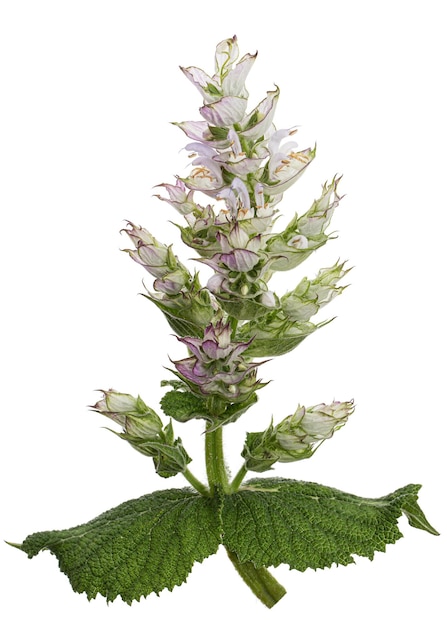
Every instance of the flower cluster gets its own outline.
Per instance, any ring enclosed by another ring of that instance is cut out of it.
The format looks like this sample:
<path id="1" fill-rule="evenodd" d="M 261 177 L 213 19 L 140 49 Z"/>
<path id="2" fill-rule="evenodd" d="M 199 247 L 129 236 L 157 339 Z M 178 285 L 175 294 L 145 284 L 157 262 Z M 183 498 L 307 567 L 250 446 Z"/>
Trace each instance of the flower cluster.
<path id="1" fill-rule="evenodd" d="M 132 259 L 144 267 L 155 279 L 153 286 L 154 292 L 149 292 L 146 296 L 162 310 L 174 331 L 180 334 L 187 332 L 195 335 L 201 333 L 204 326 L 209 323 L 215 312 L 208 292 L 201 287 L 197 273 L 193 276 L 174 254 L 171 246 L 166 246 L 157 241 L 148 231 L 129 222 L 128 228 L 123 230 L 130 238 L 136 249 L 126 249 Z"/>
<path id="2" fill-rule="evenodd" d="M 227 235 L 219 232 L 215 235 L 222 251 L 215 254 L 211 259 L 203 259 L 202 261 L 214 269 L 215 273 L 208 282 L 207 287 L 214 295 L 226 312 L 237 319 L 254 319 L 277 307 L 277 298 L 268 288 L 264 278 L 268 270 L 270 261 L 265 251 L 261 249 L 262 241 L 260 235 L 249 237 L 236 221 Z"/>
<path id="3" fill-rule="evenodd" d="M 345 263 L 336 263 L 333 267 L 321 269 L 315 279 L 311 280 L 304 278 L 293 291 L 285 294 L 281 299 L 282 310 L 290 320 L 305 322 L 309 320 L 311 316 L 315 315 L 318 311 L 346 288 L 346 286 L 341 287 L 336 286 L 338 281 L 350 271 L 344 269 Z"/>
<path id="4" fill-rule="evenodd" d="M 134 246 L 126 252 L 154 278 L 152 289 L 145 294 L 163 313 L 180 342 L 188 349 L 188 357 L 172 361 L 177 379 L 167 383 L 173 387 L 160 402 L 165 414 L 180 422 L 198 418 L 208 421 L 207 428 L 215 429 L 237 419 L 257 401 L 256 391 L 266 385 L 257 378 L 257 368 L 265 361 L 252 361 L 287 353 L 327 321 L 314 323 L 311 318 L 346 288 L 337 284 L 348 272 L 343 262 L 321 270 L 315 278 L 303 278 L 293 290 L 278 296 L 269 285 L 273 274 L 294 269 L 331 238 L 327 230 L 340 198 L 338 192 L 339 176 L 323 185 L 321 194 L 304 213 L 295 214 L 283 230 L 274 231 L 278 216 L 277 206 L 284 194 L 303 174 L 315 156 L 315 148 L 299 146 L 297 127 L 277 129 L 273 121 L 280 89 L 268 91 L 265 98 L 250 110 L 245 81 L 256 59 L 256 54 L 239 55 L 237 40 L 233 37 L 223 41 L 216 48 L 214 74 L 193 66 L 180 68 L 204 98 L 199 120 L 175 123 L 187 136 L 191 170 L 171 183 L 157 185 L 164 192 L 155 196 L 172 207 L 186 220 L 178 225 L 183 243 L 193 249 L 198 261 L 213 271 L 205 286 L 200 284 L 198 272 L 192 274 L 174 253 L 172 246 L 162 244 L 146 229 L 129 222 L 124 231 Z M 350 402 L 306 409 L 300 407 L 294 415 L 262 433 L 248 433 L 244 454 L 248 470 L 263 471 L 277 461 L 297 460 L 312 455 L 317 442 L 330 436 L 346 419 L 352 408 Z M 121 435 L 142 453 L 158 458 L 162 449 L 175 457 L 170 471 L 183 471 L 189 459 L 179 440 L 174 440 L 171 424 L 164 428 L 158 416 L 138 399 L 111 391 L 93 408 L 118 422 L 125 429 Z"/>
<path id="5" fill-rule="evenodd" d="M 180 438 L 175 440 L 171 422 L 164 428 L 159 417 L 139 396 L 136 398 L 129 394 L 120 393 L 112 389 L 103 392 L 103 398 L 94 405 L 92 409 L 111 419 L 123 428 L 122 433 L 116 433 L 121 438 L 129 442 L 134 449 L 146 456 L 153 457 L 156 472 L 163 477 L 170 477 L 184 471 L 191 460 L 183 446 Z"/>
<path id="6" fill-rule="evenodd" d="M 293 415 L 288 416 L 276 426 L 271 425 L 268 429 L 263 432 L 248 433 L 242 455 L 245 459 L 246 469 L 260 473 L 267 470 L 276 462 L 291 462 L 309 458 L 323 441 L 332 437 L 335 431 L 342 427 L 354 410 L 353 401 L 347 402 L 334 402 L 330 405 L 322 404 L 307 408 L 299 406 Z"/>
<path id="7" fill-rule="evenodd" d="M 153 286 L 156 291 L 163 293 L 169 296 L 174 296 L 187 289 L 191 282 L 191 276 L 186 267 L 182 265 L 172 251 L 172 246 L 166 246 L 157 241 L 146 229 L 136 226 L 129 222 L 127 229 L 123 229 L 137 248 L 134 250 L 126 250 L 132 259 L 144 267 L 150 274 L 156 278 Z"/>
<path id="8" fill-rule="evenodd" d="M 204 103 L 200 110 L 203 121 L 186 121 L 177 124 L 192 141 L 185 146 L 192 159 L 192 170 L 188 176 L 177 179 L 175 184 L 159 184 L 167 193 L 167 197 L 156 196 L 175 208 L 186 219 L 186 226 L 179 225 L 183 241 L 199 253 L 199 260 L 213 269 L 214 273 L 205 287 L 227 315 L 249 323 L 238 328 L 240 338 L 257 337 L 265 331 L 267 315 L 272 343 L 295 347 L 294 337 L 309 335 L 309 328 L 304 328 L 301 320 L 291 317 L 278 296 L 270 290 L 268 283 L 274 272 L 293 269 L 329 239 L 325 231 L 340 198 L 337 192 L 338 178 L 323 186 L 321 197 L 301 217 L 297 214 L 281 233 L 271 232 L 277 216 L 277 205 L 284 193 L 302 174 L 315 156 L 315 148 L 300 149 L 296 140 L 297 128 L 276 129 L 273 120 L 280 89 L 271 90 L 253 110 L 247 112 L 248 92 L 245 86 L 245 80 L 257 56 L 246 53 L 239 61 L 238 41 L 233 37 L 217 45 L 215 60 L 215 73 L 211 76 L 197 67 L 181 68 L 185 75 L 201 93 Z M 195 197 L 196 191 L 213 199 L 213 203 L 200 204 Z M 263 356 L 275 355 L 271 348 Z"/>
<path id="9" fill-rule="evenodd" d="M 231 342 L 231 326 L 219 321 L 214 324 L 210 324 L 205 330 L 203 339 L 188 337 L 178 339 L 187 346 L 192 355 L 191 357 L 174 362 L 178 375 L 193 390 L 204 397 L 217 396 L 230 403 L 239 403 L 247 401 L 254 393 L 258 389 L 265 385 L 256 379 L 256 368 L 261 363 L 254 363 L 249 361 L 242 356 L 251 342 Z"/>

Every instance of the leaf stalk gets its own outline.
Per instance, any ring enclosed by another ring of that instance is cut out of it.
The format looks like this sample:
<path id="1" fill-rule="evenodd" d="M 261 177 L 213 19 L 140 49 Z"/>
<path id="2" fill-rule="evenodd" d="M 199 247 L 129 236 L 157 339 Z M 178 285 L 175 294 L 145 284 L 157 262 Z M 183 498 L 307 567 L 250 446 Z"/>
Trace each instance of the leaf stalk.
<path id="1" fill-rule="evenodd" d="M 197 492 L 206 497 L 210 497 L 210 492 L 206 486 L 191 472 L 186 468 L 183 473 L 183 475 L 188 482 L 197 490 Z"/>
<path id="2" fill-rule="evenodd" d="M 230 493 L 234 493 L 237 492 L 240 486 L 248 471 L 246 467 L 244 463 L 234 478 L 230 485 Z"/>

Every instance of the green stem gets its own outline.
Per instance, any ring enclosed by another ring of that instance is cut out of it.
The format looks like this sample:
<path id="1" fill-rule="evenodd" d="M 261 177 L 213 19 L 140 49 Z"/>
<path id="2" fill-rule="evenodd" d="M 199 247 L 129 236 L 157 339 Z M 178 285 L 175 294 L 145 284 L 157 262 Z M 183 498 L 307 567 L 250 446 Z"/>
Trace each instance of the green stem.
<path id="1" fill-rule="evenodd" d="M 225 493 L 229 492 L 228 477 L 224 459 L 223 448 L 222 427 L 215 428 L 210 431 L 211 426 L 208 426 L 205 436 L 205 455 L 208 480 L 210 488 L 210 494 L 213 496 L 217 489 L 222 488 Z"/>
<path id="2" fill-rule="evenodd" d="M 210 495 L 208 488 L 200 481 L 186 468 L 183 473 L 183 474 L 186 479 L 201 495 L 206 496 Z"/>
<path id="3" fill-rule="evenodd" d="M 286 591 L 284 587 L 275 579 L 265 567 L 256 568 L 252 562 L 241 563 L 234 552 L 227 550 L 228 555 L 235 568 L 238 572 L 244 581 L 250 588 L 259 600 L 270 609 L 285 595 Z"/>
<path id="4" fill-rule="evenodd" d="M 205 452 L 206 466 L 210 492 L 211 497 L 220 490 L 227 494 L 232 493 L 238 489 L 247 471 L 245 467 L 241 468 L 230 486 L 223 453 L 223 427 L 215 428 L 209 424 L 205 436 Z M 273 607 L 287 592 L 265 567 L 256 568 L 252 562 L 241 563 L 234 552 L 227 550 L 229 558 L 244 581 L 263 604 L 269 608 Z"/>
<path id="5" fill-rule="evenodd" d="M 246 475 L 248 470 L 246 468 L 244 463 L 234 478 L 230 485 L 230 492 L 233 493 L 237 492 L 242 482 Z"/>
<path id="6" fill-rule="evenodd" d="M 236 338 L 237 331 L 238 327 L 238 319 L 234 318 L 235 317 L 230 317 L 229 319 L 232 332 L 232 339 L 235 340 Z"/>

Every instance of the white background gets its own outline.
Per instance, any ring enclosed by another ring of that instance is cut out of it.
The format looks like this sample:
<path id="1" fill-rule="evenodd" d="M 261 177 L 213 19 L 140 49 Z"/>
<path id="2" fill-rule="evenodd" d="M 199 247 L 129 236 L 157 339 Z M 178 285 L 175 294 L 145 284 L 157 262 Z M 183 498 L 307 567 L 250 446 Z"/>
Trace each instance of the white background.
<path id="1" fill-rule="evenodd" d="M 269 613 L 240 581 L 222 551 L 195 567 L 186 585 L 128 606 L 118 600 L 109 607 L 101 597 L 91 603 L 73 592 L 49 552 L 29 562 L 24 554 L 1 545 L 1 609 L 4 624 L 129 624 L 168 623 L 224 624 L 248 621 L 267 625 L 273 619 L 319 624 L 443 624 L 446 550 L 445 461 L 446 424 L 445 381 L 445 305 L 446 159 L 445 31 L 442 2 L 374 1 L 252 3 L 229 0 L 213 3 L 114 1 L 7 1 L 1 2 L 0 27 L 1 86 L 2 362 L 1 538 L 18 542 L 31 532 L 80 524 L 116 504 L 151 491 L 184 484 L 179 477 L 166 482 L 154 475 L 150 462 L 103 429 L 107 421 L 86 408 L 100 397 L 92 390 L 111 387 L 138 395 L 157 408 L 168 359 L 186 356 L 159 312 L 141 296 L 143 271 L 119 250 L 129 244 L 119 232 L 127 218 L 147 227 L 163 242 L 179 241 L 176 228 L 167 220 L 181 221 L 175 210 L 153 198 L 153 186 L 186 172 L 185 135 L 168 122 L 199 118 L 200 95 L 181 73 L 177 65 L 196 65 L 212 73 L 215 44 L 236 33 L 242 53 L 260 51 L 247 83 L 253 108 L 276 83 L 282 90 L 275 120 L 278 127 L 300 126 L 301 148 L 318 143 L 318 156 L 300 183 L 287 192 L 281 206 L 286 218 L 306 210 L 326 179 L 343 172 L 341 191 L 346 195 L 332 222 L 339 236 L 300 268 L 277 279 L 278 292 L 342 257 L 355 267 L 349 276 L 350 288 L 324 311 L 323 319 L 337 315 L 337 320 L 305 341 L 297 351 L 264 365 L 260 373 L 271 382 L 247 417 L 225 431 L 230 466 L 238 468 L 245 431 L 265 429 L 273 413 L 277 420 L 294 411 L 298 401 L 306 405 L 355 398 L 357 408 L 349 423 L 308 462 L 281 466 L 276 474 L 320 482 L 368 497 L 382 496 L 411 481 L 424 484 L 419 502 L 442 535 L 438 539 L 400 522 L 405 538 L 371 561 L 358 558 L 358 565 L 302 574 L 282 566 L 276 572 L 289 594 Z M 191 469 L 204 478 L 199 424 L 176 427 L 188 450 L 196 457 Z M 178 244 L 177 252 L 184 262 L 192 252 Z"/>

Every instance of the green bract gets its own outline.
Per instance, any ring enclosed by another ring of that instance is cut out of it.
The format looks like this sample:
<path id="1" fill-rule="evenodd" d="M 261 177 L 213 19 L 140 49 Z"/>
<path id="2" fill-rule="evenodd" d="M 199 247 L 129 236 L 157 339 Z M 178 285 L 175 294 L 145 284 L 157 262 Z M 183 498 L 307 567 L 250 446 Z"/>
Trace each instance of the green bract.
<path id="1" fill-rule="evenodd" d="M 178 226 L 182 240 L 213 273 L 205 285 L 178 260 L 173 247 L 160 242 L 147 230 L 129 222 L 125 231 L 133 246 L 125 252 L 155 278 L 146 297 L 157 306 L 185 348 L 185 357 L 172 362 L 173 379 L 161 383 L 170 388 L 159 403 L 166 416 L 182 423 L 198 419 L 204 422 L 205 461 L 208 484 L 204 484 L 187 468 L 191 460 L 170 419 L 164 421 L 142 398 L 109 389 L 92 408 L 122 428 L 116 434 L 140 453 L 153 459 L 156 472 L 165 479 L 181 473 L 192 487 L 156 492 L 122 504 L 78 528 L 34 533 L 17 546 L 31 558 L 43 550 L 52 551 L 76 592 L 85 592 L 90 600 L 100 593 L 111 601 L 119 596 L 126 602 L 184 583 L 195 562 L 201 562 L 222 544 L 243 580 L 266 606 L 272 607 L 286 591 L 265 568 L 284 564 L 301 571 L 352 563 L 355 555 L 370 557 L 401 537 L 397 522 L 403 512 L 411 525 L 437 535 L 416 502 L 419 486 L 409 485 L 383 498 L 364 499 L 325 486 L 279 478 L 244 481 L 247 472 L 266 472 L 277 464 L 305 460 L 346 423 L 354 408 L 352 400 L 306 407 L 299 404 L 294 413 L 246 434 L 241 468 L 231 477 L 224 460 L 222 434 L 224 426 L 241 418 L 258 400 L 258 392 L 267 385 L 258 375 L 266 358 L 288 353 L 327 322 L 310 320 L 347 287 L 339 284 L 348 271 L 342 261 L 322 270 L 314 277 L 302 277 L 293 291 L 276 295 L 268 285 L 274 273 L 294 269 L 332 237 L 326 231 L 340 199 L 337 188 L 340 177 L 324 184 L 319 198 L 303 214 L 296 214 L 282 231 L 273 231 L 283 194 L 300 178 L 315 157 L 315 148 L 298 146 L 296 128 L 278 129 L 272 124 L 280 90 L 271 91 L 250 111 L 245 80 L 257 56 L 248 54 L 240 58 L 235 36 L 217 45 L 213 76 L 196 67 L 180 68 L 202 95 L 201 121 L 186 121 L 176 124 L 188 137 L 192 168 L 186 176 L 161 185 L 165 195 L 156 197 L 172 206 L 185 220 Z"/>

